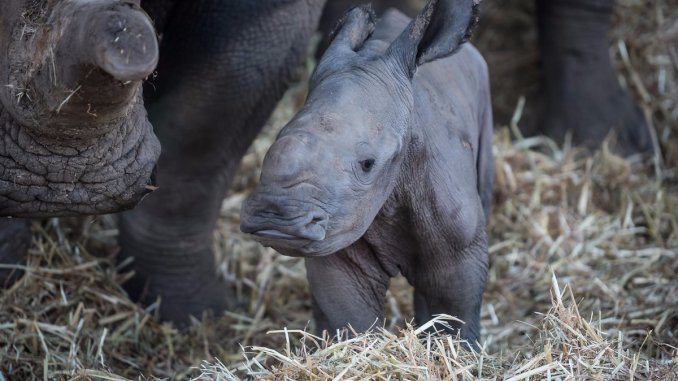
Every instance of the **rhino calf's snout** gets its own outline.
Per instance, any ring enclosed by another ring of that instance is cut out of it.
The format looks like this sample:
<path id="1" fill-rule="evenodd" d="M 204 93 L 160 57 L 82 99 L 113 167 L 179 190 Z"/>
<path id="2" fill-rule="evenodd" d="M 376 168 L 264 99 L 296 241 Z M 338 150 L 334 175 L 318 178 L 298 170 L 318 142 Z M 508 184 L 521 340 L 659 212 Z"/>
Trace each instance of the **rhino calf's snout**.
<path id="1" fill-rule="evenodd" d="M 269 208 L 255 208 L 241 218 L 241 229 L 243 232 L 253 234 L 263 239 L 305 240 L 312 241 L 321 241 L 325 238 L 327 227 L 329 220 L 328 214 L 320 210 L 315 210 L 301 214 L 300 216 L 295 216 L 286 211 L 278 205 L 274 205 Z"/>

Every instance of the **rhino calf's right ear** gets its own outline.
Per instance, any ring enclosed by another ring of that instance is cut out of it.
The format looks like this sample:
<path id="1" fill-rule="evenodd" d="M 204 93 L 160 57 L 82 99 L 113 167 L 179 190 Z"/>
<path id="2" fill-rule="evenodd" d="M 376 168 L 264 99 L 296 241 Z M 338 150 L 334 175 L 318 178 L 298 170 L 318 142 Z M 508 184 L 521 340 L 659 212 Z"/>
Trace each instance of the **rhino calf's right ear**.
<path id="1" fill-rule="evenodd" d="M 426 5 L 388 49 L 387 54 L 398 61 L 410 77 L 415 73 L 416 67 L 428 62 L 451 55 L 470 37 L 472 31 L 478 20 L 478 11 L 480 0 L 430 0 Z"/>

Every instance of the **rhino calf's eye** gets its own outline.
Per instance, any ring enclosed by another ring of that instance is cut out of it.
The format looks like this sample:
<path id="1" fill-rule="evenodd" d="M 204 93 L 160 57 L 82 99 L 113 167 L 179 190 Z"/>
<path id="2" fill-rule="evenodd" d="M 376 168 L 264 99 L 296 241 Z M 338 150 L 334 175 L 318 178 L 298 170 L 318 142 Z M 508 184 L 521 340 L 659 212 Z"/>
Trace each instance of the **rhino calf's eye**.
<path id="1" fill-rule="evenodd" d="M 361 169 L 365 172 L 369 172 L 373 168 L 375 161 L 374 159 L 365 159 L 367 160 L 360 161 Z"/>

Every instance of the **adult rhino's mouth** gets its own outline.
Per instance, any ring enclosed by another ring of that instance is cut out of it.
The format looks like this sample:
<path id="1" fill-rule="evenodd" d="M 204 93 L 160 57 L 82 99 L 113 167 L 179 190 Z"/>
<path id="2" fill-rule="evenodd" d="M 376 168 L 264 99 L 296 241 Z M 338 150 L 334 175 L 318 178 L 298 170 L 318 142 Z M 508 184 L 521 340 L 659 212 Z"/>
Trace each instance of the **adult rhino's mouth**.
<path id="1" fill-rule="evenodd" d="M 146 195 L 155 189 L 154 169 L 160 152 L 160 146 L 140 104 L 138 110 L 130 112 L 111 132 L 98 139 L 92 140 L 84 147 L 62 145 L 63 142 L 36 139 L 22 127 L 13 122 L 0 105 L 0 216 L 29 217 L 46 217 L 74 215 L 112 213 L 132 208 Z"/>

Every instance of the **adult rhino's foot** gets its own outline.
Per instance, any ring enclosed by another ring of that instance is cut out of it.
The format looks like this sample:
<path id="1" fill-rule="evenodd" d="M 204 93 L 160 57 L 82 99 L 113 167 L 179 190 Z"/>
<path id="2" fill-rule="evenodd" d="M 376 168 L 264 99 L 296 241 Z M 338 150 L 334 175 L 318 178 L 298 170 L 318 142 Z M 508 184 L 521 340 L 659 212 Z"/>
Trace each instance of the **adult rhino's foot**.
<path id="1" fill-rule="evenodd" d="M 27 252 L 31 243 L 30 220 L 0 218 L 0 264 L 5 265 L 17 265 L 25 263 Z M 8 268 L 0 268 L 0 287 L 5 287 L 14 281 L 21 274 L 20 270 Z"/>
<path id="2" fill-rule="evenodd" d="M 187 327 L 190 323 L 190 316 L 201 319 L 204 312 L 209 310 L 216 315 L 231 307 L 235 297 L 231 287 L 215 275 L 214 257 L 211 248 L 211 228 L 208 234 L 190 234 L 190 227 L 173 227 L 169 224 L 159 222 L 147 217 L 140 211 L 135 210 L 121 215 L 120 226 L 120 241 L 121 251 L 118 257 L 120 263 L 132 262 L 125 266 L 122 271 L 134 270 L 134 276 L 123 285 L 131 299 L 146 305 L 153 303 L 160 298 L 159 314 L 162 320 L 169 321 L 182 328 Z"/>
<path id="3" fill-rule="evenodd" d="M 537 0 L 543 82 L 539 132 L 551 137 L 560 143 L 564 141 L 567 133 L 571 131 L 572 143 L 596 149 L 611 133 L 614 147 L 624 154 L 652 151 L 652 142 L 643 113 L 619 83 L 608 52 L 608 31 L 615 0 Z"/>

